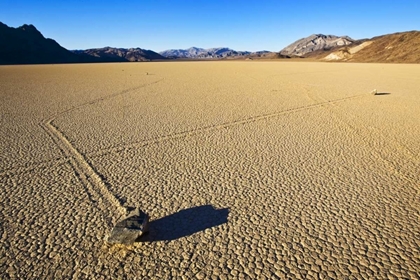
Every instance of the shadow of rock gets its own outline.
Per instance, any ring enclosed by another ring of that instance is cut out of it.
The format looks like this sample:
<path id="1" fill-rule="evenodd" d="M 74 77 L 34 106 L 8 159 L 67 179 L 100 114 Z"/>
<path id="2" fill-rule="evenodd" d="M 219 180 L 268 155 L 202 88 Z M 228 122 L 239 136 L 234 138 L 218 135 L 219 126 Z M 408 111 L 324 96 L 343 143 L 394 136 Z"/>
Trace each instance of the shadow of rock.
<path id="1" fill-rule="evenodd" d="M 386 92 L 379 92 L 374 95 L 389 95 L 392 93 Z"/>
<path id="2" fill-rule="evenodd" d="M 226 223 L 229 212 L 229 208 L 217 209 L 210 205 L 204 205 L 183 210 L 165 217 L 149 222 L 149 233 L 139 238 L 136 242 L 170 241 L 185 237 L 204 230 L 210 228 Z"/>

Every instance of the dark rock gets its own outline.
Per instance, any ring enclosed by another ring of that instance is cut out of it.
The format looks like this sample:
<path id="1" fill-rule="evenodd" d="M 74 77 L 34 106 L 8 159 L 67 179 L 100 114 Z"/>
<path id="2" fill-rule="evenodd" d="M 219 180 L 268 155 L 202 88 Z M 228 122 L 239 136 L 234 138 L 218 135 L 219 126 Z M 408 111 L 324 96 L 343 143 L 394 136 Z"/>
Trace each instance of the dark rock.
<path id="1" fill-rule="evenodd" d="M 117 244 L 117 243 L 124 244 L 131 244 L 135 242 L 139 237 L 148 232 L 148 228 L 149 216 L 138 208 L 136 208 L 131 212 L 130 212 L 126 218 L 118 222 L 113 229 L 108 239 L 108 243 Z"/>

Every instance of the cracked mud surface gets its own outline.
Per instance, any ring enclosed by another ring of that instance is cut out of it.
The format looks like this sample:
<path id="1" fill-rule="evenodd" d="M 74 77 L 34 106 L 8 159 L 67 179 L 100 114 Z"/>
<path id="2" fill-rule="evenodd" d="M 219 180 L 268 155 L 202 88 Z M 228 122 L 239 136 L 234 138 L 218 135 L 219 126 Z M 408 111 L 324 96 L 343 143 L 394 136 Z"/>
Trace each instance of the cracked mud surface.
<path id="1" fill-rule="evenodd" d="M 78 65 L 0 66 L 1 149 L 0 154 L 0 278 L 5 279 L 146 279 L 150 278 L 247 279 L 298 279 L 419 278 L 420 256 L 420 120 L 420 65 L 242 62 L 179 62 Z M 151 216 L 151 233 L 131 246 L 107 244 L 104 240 L 123 213 L 123 206 L 139 206 Z M 383 95 L 374 96 L 369 94 L 374 87 Z"/>

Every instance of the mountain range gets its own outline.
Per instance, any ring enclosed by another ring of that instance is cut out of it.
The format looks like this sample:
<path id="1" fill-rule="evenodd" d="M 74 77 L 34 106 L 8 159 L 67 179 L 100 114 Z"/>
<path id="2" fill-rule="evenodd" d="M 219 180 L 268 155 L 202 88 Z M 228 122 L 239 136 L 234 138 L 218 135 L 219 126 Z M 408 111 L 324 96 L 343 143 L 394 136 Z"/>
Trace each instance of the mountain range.
<path id="1" fill-rule="evenodd" d="M 285 59 L 294 58 L 327 61 L 381 62 L 404 63 L 420 63 L 420 31 L 413 31 L 390 34 L 367 39 L 356 40 L 346 36 L 316 34 L 300 39 L 286 47 L 277 53 L 266 51 L 254 52 L 233 50 L 227 47 L 206 49 L 194 47 L 187 49 L 172 49 L 157 53 L 153 51 L 139 48 L 116 48 L 108 47 L 92 49 L 70 51 L 62 47 L 55 40 L 45 38 L 34 26 L 25 24 L 17 28 L 10 27 L 0 22 L 0 64 L 27 64 L 60 63 L 115 62 L 129 62 L 150 61 L 172 59 Z"/>
<path id="2" fill-rule="evenodd" d="M 105 48 L 84 50 L 70 51 L 62 47 L 54 40 L 45 38 L 33 25 L 23 25 L 17 28 L 10 27 L 0 22 L 0 64 L 36 64 L 59 63 L 81 63 L 104 62 L 118 62 L 141 61 L 148 61 L 156 59 L 167 59 L 155 52 L 138 48 L 134 49 L 120 49 L 107 47 Z"/>
<path id="3" fill-rule="evenodd" d="M 103 48 L 98 48 L 83 50 L 73 50 L 72 52 L 76 54 L 88 55 L 100 59 L 107 59 L 124 62 L 135 62 L 157 60 L 162 60 L 167 58 L 153 51 L 139 48 L 128 48 L 130 49 L 120 48 L 105 47 Z"/>
<path id="4" fill-rule="evenodd" d="M 168 58 L 183 58 L 206 59 L 214 59 L 229 58 L 246 57 L 252 55 L 261 55 L 266 54 L 271 52 L 267 51 L 252 52 L 246 51 L 237 51 L 226 47 L 216 48 L 203 49 L 203 48 L 192 47 L 188 49 L 173 49 L 167 50 L 160 52 L 161 55 Z"/>

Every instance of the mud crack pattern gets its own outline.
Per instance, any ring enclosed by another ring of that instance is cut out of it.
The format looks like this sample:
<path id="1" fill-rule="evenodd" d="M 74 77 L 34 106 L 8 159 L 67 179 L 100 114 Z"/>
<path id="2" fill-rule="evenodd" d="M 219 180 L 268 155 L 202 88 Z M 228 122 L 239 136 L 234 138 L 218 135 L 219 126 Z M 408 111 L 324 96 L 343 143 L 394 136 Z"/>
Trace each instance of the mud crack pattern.
<path id="1" fill-rule="evenodd" d="M 418 279 L 420 263 L 420 193 L 419 160 L 420 148 L 419 65 L 234 62 L 194 63 L 181 62 L 81 65 L 0 66 L 1 149 L 0 154 L 0 241 L 0 278 L 5 279 L 358 279 Z M 104 238 L 123 211 L 120 205 L 138 205 L 151 216 L 151 234 L 133 246 L 107 245 Z M 382 95 L 368 95 L 373 88 L 378 88 Z"/>

